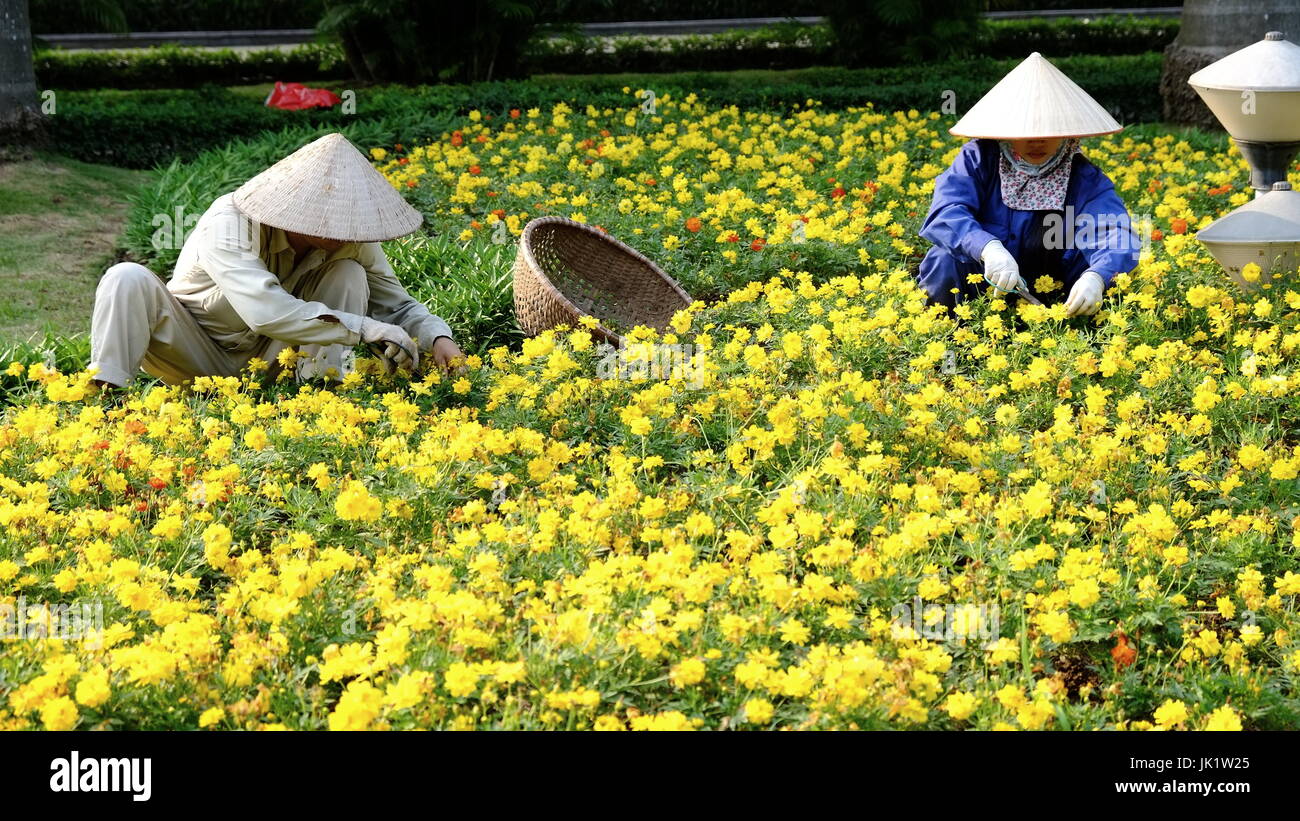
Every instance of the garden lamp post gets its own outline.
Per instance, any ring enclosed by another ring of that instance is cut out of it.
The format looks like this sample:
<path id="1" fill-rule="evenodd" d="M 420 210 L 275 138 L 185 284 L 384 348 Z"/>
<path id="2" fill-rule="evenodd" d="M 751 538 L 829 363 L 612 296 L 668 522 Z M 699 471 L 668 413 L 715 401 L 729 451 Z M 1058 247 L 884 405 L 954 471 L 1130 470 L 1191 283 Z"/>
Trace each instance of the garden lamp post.
<path id="1" fill-rule="evenodd" d="M 1228 132 L 1251 168 L 1251 184 L 1258 198 L 1272 191 L 1273 183 L 1286 180 L 1288 167 L 1300 149 L 1300 47 L 1285 39 L 1282 32 L 1269 31 L 1264 39 L 1230 54 L 1191 75 L 1188 81 Z"/>
<path id="2" fill-rule="evenodd" d="M 1289 182 L 1279 181 L 1272 184 L 1271 190 L 1218 219 L 1197 233 L 1197 238 L 1238 284 L 1247 290 L 1252 290 L 1270 281 L 1276 273 L 1295 272 L 1300 263 L 1300 192 L 1293 191 Z M 1252 269 L 1249 276 L 1243 273 L 1250 262 L 1259 265 L 1258 276 Z"/>

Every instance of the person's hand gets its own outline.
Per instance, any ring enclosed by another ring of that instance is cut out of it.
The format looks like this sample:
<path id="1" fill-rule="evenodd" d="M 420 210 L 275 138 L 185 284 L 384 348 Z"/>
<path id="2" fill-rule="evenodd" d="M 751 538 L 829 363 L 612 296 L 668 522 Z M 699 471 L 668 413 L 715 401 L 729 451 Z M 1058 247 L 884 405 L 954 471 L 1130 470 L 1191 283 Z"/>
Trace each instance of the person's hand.
<path id="1" fill-rule="evenodd" d="M 467 369 L 463 361 L 464 354 L 458 346 L 449 336 L 439 336 L 434 341 L 428 354 L 425 358 L 426 368 L 430 362 L 445 370 L 451 370 L 453 361 L 461 357 L 462 361 L 455 367 L 455 373 L 462 373 Z"/>
<path id="2" fill-rule="evenodd" d="M 1090 315 L 1097 313 L 1100 308 L 1104 287 L 1104 281 L 1100 275 L 1092 271 L 1087 271 L 1079 277 L 1072 287 L 1065 305 L 1067 316 Z"/>
<path id="3" fill-rule="evenodd" d="M 992 285 L 1000 290 L 1009 292 L 1017 290 L 1022 284 L 1018 264 L 1014 257 L 998 240 L 994 239 L 987 243 L 982 251 L 981 256 L 985 266 L 984 277 Z"/>
<path id="4" fill-rule="evenodd" d="M 399 326 L 377 321 L 369 317 L 363 317 L 361 329 L 361 339 L 383 363 L 386 373 L 391 375 L 399 368 L 405 368 L 413 374 L 418 367 L 419 357 L 418 348 L 407 332 Z"/>

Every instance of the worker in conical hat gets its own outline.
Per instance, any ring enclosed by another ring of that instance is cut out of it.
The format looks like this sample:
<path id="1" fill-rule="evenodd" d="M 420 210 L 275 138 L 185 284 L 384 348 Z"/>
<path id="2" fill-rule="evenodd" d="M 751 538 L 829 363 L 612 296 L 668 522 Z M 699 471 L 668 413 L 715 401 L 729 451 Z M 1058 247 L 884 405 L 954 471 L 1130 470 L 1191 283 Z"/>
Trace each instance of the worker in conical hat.
<path id="1" fill-rule="evenodd" d="M 126 262 L 109 267 L 97 286 L 91 331 L 91 366 L 98 367 L 93 383 L 120 389 L 142 369 L 169 384 L 183 384 L 200 375 L 235 376 L 254 356 L 268 362 L 271 377 L 280 375 L 279 354 L 286 347 L 299 347 L 295 378 L 342 379 L 353 368 L 353 346 L 364 342 L 382 361 L 389 374 L 402 367 L 416 374 L 422 361 L 446 368 L 459 367 L 462 354 L 447 323 L 406 292 L 387 260 L 379 242 L 409 234 L 421 225 L 422 217 L 341 133 L 332 133 L 309 143 L 211 204 L 183 244 L 173 275 L 166 283 L 143 265 Z"/>
<path id="2" fill-rule="evenodd" d="M 983 293 L 987 284 L 1003 292 L 1017 292 L 1030 301 L 1051 304 L 1064 300 L 1067 316 L 1096 314 L 1105 290 L 1119 273 L 1131 271 L 1137 265 L 1141 241 L 1111 180 L 1080 152 L 1080 138 L 1117 132 L 1123 127 L 1087 93 L 1036 52 L 1005 76 L 950 129 L 951 134 L 972 138 L 961 147 L 952 165 L 936 178 L 932 204 L 919 234 L 933 244 L 921 264 L 917 280 L 932 302 L 948 306 Z M 1045 277 L 1063 284 L 1062 288 L 1040 286 Z"/>

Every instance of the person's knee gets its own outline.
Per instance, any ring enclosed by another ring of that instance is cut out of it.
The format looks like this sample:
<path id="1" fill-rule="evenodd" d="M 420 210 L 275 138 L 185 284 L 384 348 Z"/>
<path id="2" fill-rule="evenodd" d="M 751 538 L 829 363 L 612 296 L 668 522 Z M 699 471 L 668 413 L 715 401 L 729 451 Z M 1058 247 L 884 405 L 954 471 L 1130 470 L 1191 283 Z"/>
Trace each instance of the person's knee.
<path id="1" fill-rule="evenodd" d="M 340 259 L 327 264 L 324 268 L 322 281 L 327 282 L 331 281 L 344 283 L 356 287 L 368 287 L 367 273 L 363 266 L 357 261 L 353 259 Z"/>
<path id="2" fill-rule="evenodd" d="M 128 288 L 145 288 L 161 282 L 153 272 L 141 264 L 133 262 L 119 262 L 109 267 L 101 278 L 98 288 L 116 291 Z"/>
<path id="3" fill-rule="evenodd" d="M 369 298 L 369 286 L 367 272 L 360 263 L 352 259 L 341 259 L 327 264 L 322 270 L 320 278 L 315 290 L 315 299 L 335 307 L 342 308 L 341 302 L 358 303 L 363 309 Z"/>
<path id="4" fill-rule="evenodd" d="M 962 291 L 962 267 L 951 251 L 940 246 L 932 246 L 923 259 L 917 275 L 919 287 L 928 293 L 931 302 L 951 307 L 957 302 Z M 952 289 L 957 289 L 958 293 L 954 293 Z"/>

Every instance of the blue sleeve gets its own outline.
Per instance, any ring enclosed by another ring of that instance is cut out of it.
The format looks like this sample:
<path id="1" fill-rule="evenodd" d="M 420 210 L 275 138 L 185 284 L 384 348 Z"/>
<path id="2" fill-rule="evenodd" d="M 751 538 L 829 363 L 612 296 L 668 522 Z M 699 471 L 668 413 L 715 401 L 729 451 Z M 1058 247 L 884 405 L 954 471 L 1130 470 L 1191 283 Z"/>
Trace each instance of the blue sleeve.
<path id="1" fill-rule="evenodd" d="M 950 167 L 936 178 L 931 208 L 919 232 L 923 238 L 950 251 L 961 262 L 980 260 L 983 247 L 997 237 L 985 230 L 976 217 L 986 179 L 981 167 L 980 149 L 977 140 L 971 140 L 964 145 Z"/>
<path id="2" fill-rule="evenodd" d="M 1075 234 L 1079 249 L 1089 261 L 1088 268 L 1101 276 L 1108 288 L 1117 274 L 1131 271 L 1137 266 L 1141 249 L 1140 240 L 1125 204 L 1116 192 L 1112 181 L 1096 167 L 1090 180 L 1081 180 L 1080 193 L 1081 205 L 1076 207 Z M 1082 219 L 1086 215 L 1091 219 Z"/>

